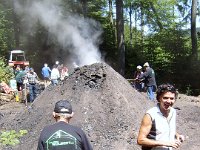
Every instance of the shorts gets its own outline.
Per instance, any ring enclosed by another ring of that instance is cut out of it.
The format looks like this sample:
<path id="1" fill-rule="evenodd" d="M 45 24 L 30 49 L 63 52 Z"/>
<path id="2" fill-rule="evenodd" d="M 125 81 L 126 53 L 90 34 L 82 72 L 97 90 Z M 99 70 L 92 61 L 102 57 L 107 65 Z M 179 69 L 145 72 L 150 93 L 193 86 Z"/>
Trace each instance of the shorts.
<path id="1" fill-rule="evenodd" d="M 44 77 L 43 79 L 47 81 L 50 81 L 49 77 Z"/>

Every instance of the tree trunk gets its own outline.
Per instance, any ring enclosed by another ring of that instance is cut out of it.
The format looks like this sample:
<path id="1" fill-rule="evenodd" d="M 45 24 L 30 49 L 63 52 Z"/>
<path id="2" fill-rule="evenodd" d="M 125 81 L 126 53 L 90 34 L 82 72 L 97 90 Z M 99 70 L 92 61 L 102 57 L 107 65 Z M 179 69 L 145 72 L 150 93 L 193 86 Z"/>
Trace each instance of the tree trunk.
<path id="1" fill-rule="evenodd" d="M 197 5 L 197 0 L 192 0 L 192 4 L 191 15 L 191 32 L 192 48 L 192 55 L 194 60 L 197 60 L 198 56 L 197 47 L 197 40 L 196 25 L 196 21 Z"/>
<path id="2" fill-rule="evenodd" d="M 116 21 L 117 37 L 117 46 L 119 53 L 119 73 L 123 76 L 124 76 L 125 70 L 125 53 L 124 36 L 124 27 L 123 10 L 123 0 L 117 0 L 116 3 Z"/>
<path id="3" fill-rule="evenodd" d="M 141 51 L 143 52 L 144 38 L 144 10 L 142 2 L 140 6 L 141 12 L 141 43 L 142 47 Z"/>
<path id="4" fill-rule="evenodd" d="M 87 0 L 81 0 L 82 5 L 82 9 L 83 15 L 85 18 L 87 15 Z"/>
<path id="5" fill-rule="evenodd" d="M 150 1 L 150 5 L 153 12 L 155 16 L 155 20 L 161 31 L 163 28 L 163 26 L 161 22 L 160 23 L 160 18 L 155 7 L 154 8 L 154 4 L 151 2 Z"/>
<path id="6" fill-rule="evenodd" d="M 137 35 L 138 37 L 137 32 L 137 10 L 136 7 L 134 11 L 135 13 L 135 45 L 137 44 L 137 40 L 138 39 Z"/>
<path id="7" fill-rule="evenodd" d="M 132 35 L 132 3 L 130 3 L 130 9 L 129 7 L 130 11 L 129 13 L 130 23 L 129 29 L 130 31 L 130 44 L 132 48 L 132 38 L 133 40 Z"/>
<path id="8" fill-rule="evenodd" d="M 20 20 L 15 12 L 14 4 L 14 0 L 12 1 L 13 13 L 12 11 L 13 19 L 13 24 L 14 34 L 15 48 L 18 49 L 20 48 Z"/>
<path id="9" fill-rule="evenodd" d="M 112 9 L 113 5 L 112 4 L 112 0 L 109 0 L 109 16 L 111 24 L 113 25 L 113 13 Z"/>

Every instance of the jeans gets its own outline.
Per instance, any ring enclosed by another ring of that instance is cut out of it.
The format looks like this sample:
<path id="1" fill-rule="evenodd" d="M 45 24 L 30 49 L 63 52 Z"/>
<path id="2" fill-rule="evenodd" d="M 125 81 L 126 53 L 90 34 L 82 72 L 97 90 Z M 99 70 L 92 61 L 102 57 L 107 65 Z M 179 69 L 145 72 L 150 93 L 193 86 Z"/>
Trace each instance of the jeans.
<path id="1" fill-rule="evenodd" d="M 30 98 L 30 102 L 33 102 L 37 95 L 37 89 L 36 84 L 29 84 L 29 90 Z"/>
<path id="2" fill-rule="evenodd" d="M 148 97 L 150 100 L 154 100 L 154 94 L 153 89 L 154 91 L 154 85 L 150 86 L 147 86 L 147 93 Z"/>
<path id="3" fill-rule="evenodd" d="M 136 82 L 135 85 L 136 90 L 139 90 L 137 91 L 142 92 L 144 87 L 144 83 L 140 83 Z"/>
<path id="4" fill-rule="evenodd" d="M 54 86 L 57 85 L 58 85 L 58 80 L 56 79 L 52 79 L 51 81 Z"/>

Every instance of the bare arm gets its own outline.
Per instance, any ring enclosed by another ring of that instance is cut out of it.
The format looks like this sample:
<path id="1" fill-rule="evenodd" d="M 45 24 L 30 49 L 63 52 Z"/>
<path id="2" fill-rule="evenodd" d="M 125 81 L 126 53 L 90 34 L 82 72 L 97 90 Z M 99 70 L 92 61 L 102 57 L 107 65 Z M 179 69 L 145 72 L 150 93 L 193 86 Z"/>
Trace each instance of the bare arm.
<path id="1" fill-rule="evenodd" d="M 180 141 L 176 140 L 177 141 L 171 142 L 157 141 L 152 139 L 148 139 L 147 137 L 150 132 L 152 126 L 152 122 L 151 118 L 149 114 L 145 114 L 145 116 L 143 118 L 139 132 L 138 138 L 137 139 L 137 143 L 140 145 L 149 147 L 164 146 L 170 147 L 177 148 L 180 146 Z"/>

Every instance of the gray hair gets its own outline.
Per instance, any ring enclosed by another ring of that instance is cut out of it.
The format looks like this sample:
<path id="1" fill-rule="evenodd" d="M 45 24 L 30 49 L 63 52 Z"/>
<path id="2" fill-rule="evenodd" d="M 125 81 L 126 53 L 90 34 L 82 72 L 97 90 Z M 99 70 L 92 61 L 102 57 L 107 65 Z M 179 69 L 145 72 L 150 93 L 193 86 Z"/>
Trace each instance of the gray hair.
<path id="1" fill-rule="evenodd" d="M 61 117 L 67 119 L 68 119 L 72 118 L 72 114 L 64 113 L 55 113 L 56 117 Z"/>

